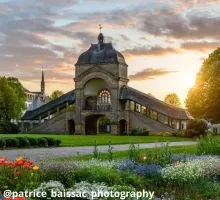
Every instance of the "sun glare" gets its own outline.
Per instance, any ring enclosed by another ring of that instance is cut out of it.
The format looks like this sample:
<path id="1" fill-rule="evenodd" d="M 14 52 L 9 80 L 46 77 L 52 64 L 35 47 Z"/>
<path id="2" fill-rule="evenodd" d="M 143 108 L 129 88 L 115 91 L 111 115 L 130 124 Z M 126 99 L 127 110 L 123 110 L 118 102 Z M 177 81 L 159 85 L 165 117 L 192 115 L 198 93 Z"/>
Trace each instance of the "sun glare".
<path id="1" fill-rule="evenodd" d="M 185 73 L 183 77 L 183 81 L 184 85 L 189 86 L 187 87 L 192 87 L 195 81 L 195 75 L 194 74 L 187 72 L 189 73 Z"/>

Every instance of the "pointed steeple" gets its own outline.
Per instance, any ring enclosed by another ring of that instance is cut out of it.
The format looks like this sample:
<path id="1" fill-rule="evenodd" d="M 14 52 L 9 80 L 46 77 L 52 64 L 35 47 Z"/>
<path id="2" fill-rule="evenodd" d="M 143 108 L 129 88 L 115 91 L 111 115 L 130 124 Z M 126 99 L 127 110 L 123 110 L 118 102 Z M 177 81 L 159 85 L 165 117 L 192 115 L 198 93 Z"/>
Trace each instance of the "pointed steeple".
<path id="1" fill-rule="evenodd" d="M 45 85 L 44 74 L 43 67 L 42 69 L 42 73 L 41 86 L 41 94 L 44 95 L 45 95 Z"/>

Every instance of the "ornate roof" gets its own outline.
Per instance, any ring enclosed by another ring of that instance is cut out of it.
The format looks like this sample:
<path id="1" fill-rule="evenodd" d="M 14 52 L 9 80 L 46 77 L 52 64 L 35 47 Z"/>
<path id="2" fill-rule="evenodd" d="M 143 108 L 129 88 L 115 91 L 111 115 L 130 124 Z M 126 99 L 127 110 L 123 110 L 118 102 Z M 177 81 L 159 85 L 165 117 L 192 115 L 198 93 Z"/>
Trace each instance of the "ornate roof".
<path id="1" fill-rule="evenodd" d="M 170 117 L 174 119 L 179 119 L 184 120 L 193 119 L 193 117 L 189 114 L 187 110 L 173 106 L 155 98 L 151 96 L 146 94 L 127 86 L 123 86 L 121 89 L 120 94 L 120 99 L 125 100 L 130 100 L 140 104 L 143 106 L 145 106 L 155 111 Z"/>
<path id="2" fill-rule="evenodd" d="M 80 55 L 76 64 L 78 65 L 83 64 L 93 64 L 112 63 L 121 63 L 127 65 L 125 61 L 124 56 L 113 47 L 112 43 L 100 43 L 96 44 L 91 44 L 90 48 L 85 52 Z"/>

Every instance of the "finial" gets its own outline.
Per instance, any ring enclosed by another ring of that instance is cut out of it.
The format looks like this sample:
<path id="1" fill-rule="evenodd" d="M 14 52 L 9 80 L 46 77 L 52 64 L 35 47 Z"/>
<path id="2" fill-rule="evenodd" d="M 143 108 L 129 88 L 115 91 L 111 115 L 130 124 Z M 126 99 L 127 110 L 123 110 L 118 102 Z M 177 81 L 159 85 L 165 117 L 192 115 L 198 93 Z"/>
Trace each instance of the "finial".
<path id="1" fill-rule="evenodd" d="M 101 33 L 101 29 L 104 28 L 100 25 L 102 24 L 99 24 L 100 33 Z"/>

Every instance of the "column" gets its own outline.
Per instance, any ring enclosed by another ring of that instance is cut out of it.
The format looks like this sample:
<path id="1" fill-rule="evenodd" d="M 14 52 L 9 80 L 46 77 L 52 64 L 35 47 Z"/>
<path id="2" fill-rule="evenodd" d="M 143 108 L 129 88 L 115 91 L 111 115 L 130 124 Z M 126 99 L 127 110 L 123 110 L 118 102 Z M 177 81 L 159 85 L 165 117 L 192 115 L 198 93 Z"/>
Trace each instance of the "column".
<path id="1" fill-rule="evenodd" d="M 70 110 L 69 109 L 69 104 L 70 103 L 66 102 L 66 111 Z"/>
<path id="2" fill-rule="evenodd" d="M 34 128 L 33 127 L 33 121 L 30 121 L 30 129 Z"/>
<path id="3" fill-rule="evenodd" d="M 113 135 L 117 135 L 119 131 L 118 128 L 118 124 L 114 122 L 112 123 L 111 124 L 111 134 Z"/>
<path id="4" fill-rule="evenodd" d="M 39 124 L 41 124 L 42 120 L 41 115 L 39 117 Z"/>
<path id="5" fill-rule="evenodd" d="M 48 111 L 48 120 L 50 120 L 50 111 Z"/>
<path id="6" fill-rule="evenodd" d="M 22 119 L 21 124 L 21 131 L 24 132 L 24 121 Z"/>
<path id="7" fill-rule="evenodd" d="M 59 107 L 57 107 L 57 113 L 61 112 L 60 111 Z"/>
<path id="8" fill-rule="evenodd" d="M 128 111 L 130 110 L 130 100 L 128 100 L 126 101 L 125 110 Z"/>

